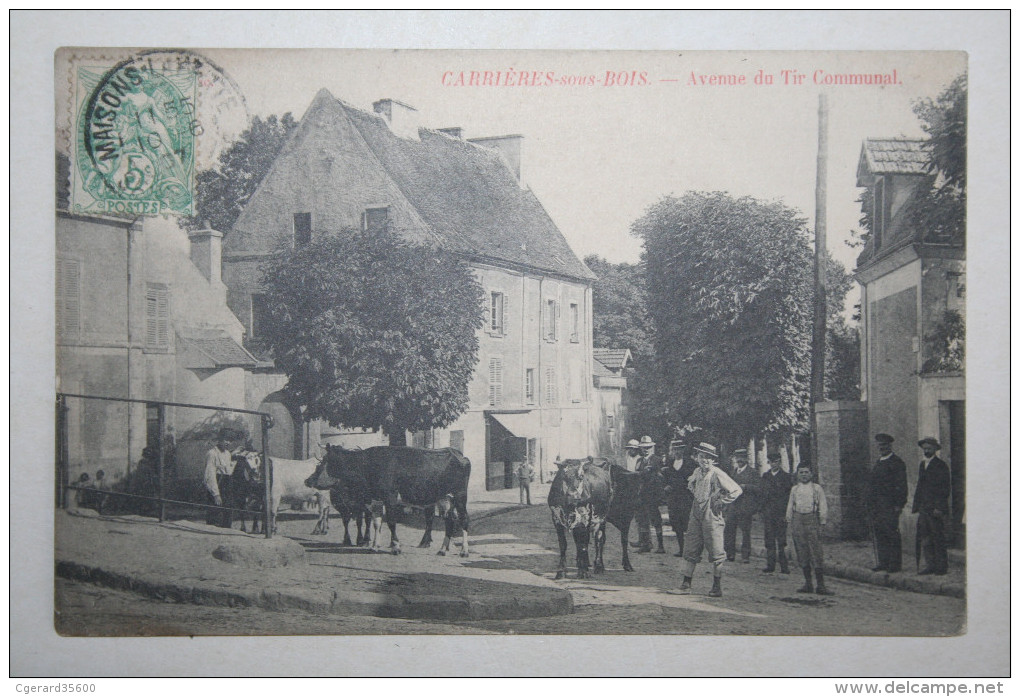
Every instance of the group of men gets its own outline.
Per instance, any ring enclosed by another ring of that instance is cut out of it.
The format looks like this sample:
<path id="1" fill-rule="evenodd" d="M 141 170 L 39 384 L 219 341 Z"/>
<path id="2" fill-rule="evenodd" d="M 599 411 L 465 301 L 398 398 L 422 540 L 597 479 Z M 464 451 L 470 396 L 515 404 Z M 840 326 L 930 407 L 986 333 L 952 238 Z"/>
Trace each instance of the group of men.
<path id="1" fill-rule="evenodd" d="M 739 533 L 741 562 L 751 563 L 751 525 L 755 514 L 760 514 L 764 525 L 766 560 L 763 573 L 790 573 L 786 551 L 788 525 L 792 531 L 798 559 L 806 580 L 799 592 L 832 595 L 825 583 L 821 534 L 828 515 L 826 496 L 807 465 L 798 466 L 795 480 L 782 468 L 780 452 L 768 452 L 768 470 L 761 474 L 749 464 L 748 451 L 740 448 L 732 453 L 732 469 L 720 467 L 716 446 L 699 442 L 689 448 L 683 440 L 672 441 L 667 461 L 654 454 L 655 443 L 647 436 L 627 443 L 626 467 L 644 476 L 642 503 L 635 517 L 639 533 L 638 552 L 652 552 L 651 527 L 656 529 L 659 553 L 664 553 L 659 492 L 663 492 L 671 525 L 676 533 L 679 549 L 675 556 L 683 557 L 681 592 L 689 592 L 694 569 L 705 551 L 713 567 L 713 586 L 709 596 L 721 597 L 722 563 L 736 560 Z M 880 457 L 868 480 L 868 508 L 878 556 L 876 571 L 901 571 L 900 513 L 907 500 L 906 470 L 903 461 L 892 452 L 893 438 L 885 433 L 876 435 Z M 918 442 L 923 453 L 912 511 L 918 514 L 917 538 L 928 564 L 919 574 L 946 574 L 948 566 L 946 535 L 950 481 L 949 466 L 937 456 L 939 441 L 929 437 Z"/>
<path id="2" fill-rule="evenodd" d="M 869 521 L 876 550 L 877 564 L 873 571 L 896 573 L 902 571 L 902 547 L 899 527 L 900 517 L 908 497 L 906 466 L 903 460 L 893 452 L 894 436 L 880 432 L 875 438 L 879 452 L 879 458 L 868 479 L 866 497 Z M 918 567 L 922 551 L 926 563 L 924 568 L 918 570 L 920 575 L 945 575 L 948 570 L 948 558 L 946 528 L 951 490 L 951 477 L 949 465 L 936 455 L 942 446 L 934 437 L 926 437 L 917 442 L 923 454 L 919 467 L 918 479 L 911 511 L 917 514 L 916 539 L 918 546 Z"/>

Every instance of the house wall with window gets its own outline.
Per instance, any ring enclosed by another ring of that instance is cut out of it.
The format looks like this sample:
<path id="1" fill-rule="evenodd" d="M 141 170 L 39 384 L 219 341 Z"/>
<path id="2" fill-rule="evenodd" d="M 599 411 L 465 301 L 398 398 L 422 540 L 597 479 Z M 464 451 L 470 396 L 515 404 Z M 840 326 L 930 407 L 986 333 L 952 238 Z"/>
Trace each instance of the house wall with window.
<path id="1" fill-rule="evenodd" d="M 307 217 L 311 240 L 357 228 L 369 231 L 385 227 L 408 240 L 436 245 L 463 258 L 475 272 L 485 294 L 477 366 L 469 385 L 469 408 L 449 427 L 409 435 L 409 442 L 432 447 L 457 447 L 473 461 L 471 488 L 476 492 L 513 486 L 509 471 L 514 463 L 527 458 L 544 479 L 551 477 L 556 457 L 578 457 L 593 453 L 591 273 L 577 258 L 534 194 L 521 183 L 521 135 L 465 140 L 458 128 L 431 130 L 414 126 L 417 111 L 392 100 L 379 100 L 371 112 L 354 107 L 321 90 L 224 242 L 224 274 L 228 303 L 251 337 L 259 335 L 260 267 L 282 251 L 301 244 Z M 309 423 L 334 442 L 344 441 L 347 431 Z M 260 398 L 250 390 L 249 402 Z"/>
<path id="2" fill-rule="evenodd" d="M 916 193 L 928 185 L 927 156 L 923 140 L 891 139 L 867 139 L 862 147 L 858 170 L 858 186 L 871 188 L 874 203 L 872 233 L 858 259 L 855 277 L 862 287 L 861 338 L 862 400 L 867 404 L 870 463 L 878 458 L 874 434 L 885 431 L 895 438 L 894 450 L 906 461 L 910 497 L 916 485 L 919 437 L 934 436 L 943 446 L 940 456 L 949 463 L 953 474 L 953 518 L 957 534 L 962 530 L 965 462 L 964 424 L 965 382 L 962 361 L 955 360 L 957 350 L 962 351 L 962 343 L 946 338 L 946 327 L 965 320 L 966 261 L 963 239 L 938 239 L 914 225 L 908 213 Z M 913 527 L 903 515 L 900 526 L 909 546 L 913 544 Z"/>
<path id="3" fill-rule="evenodd" d="M 256 362 L 238 346 L 244 329 L 225 304 L 225 287 L 219 279 L 218 247 L 207 244 L 210 235 L 199 235 L 195 246 L 173 220 L 149 219 L 137 222 L 112 217 L 80 216 L 58 211 L 56 224 L 57 390 L 63 393 L 244 408 L 245 402 L 245 368 Z M 145 405 L 71 398 L 67 399 L 71 478 L 102 468 L 113 486 L 128 478 L 143 449 L 154 438 Z M 168 424 L 180 438 L 197 422 L 215 413 L 172 408 L 167 413 Z M 181 473 L 200 466 L 185 462 Z M 222 353 L 234 343 L 236 353 Z M 220 352 L 206 353 L 209 347 L 220 347 Z"/>

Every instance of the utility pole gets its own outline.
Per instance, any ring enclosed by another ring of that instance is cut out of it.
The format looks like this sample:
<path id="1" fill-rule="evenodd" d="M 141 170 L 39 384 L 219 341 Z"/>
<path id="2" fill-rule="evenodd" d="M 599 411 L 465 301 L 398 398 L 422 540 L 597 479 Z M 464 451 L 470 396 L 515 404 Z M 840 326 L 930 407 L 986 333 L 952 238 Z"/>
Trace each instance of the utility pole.
<path id="1" fill-rule="evenodd" d="M 826 245 L 827 134 L 828 118 L 827 95 L 820 93 L 818 113 L 818 142 L 815 201 L 816 205 L 815 218 L 814 297 L 814 314 L 811 371 L 811 404 L 812 464 L 816 478 L 819 471 L 816 406 L 824 397 L 824 380 L 826 341 L 827 284 L 825 263 Z"/>

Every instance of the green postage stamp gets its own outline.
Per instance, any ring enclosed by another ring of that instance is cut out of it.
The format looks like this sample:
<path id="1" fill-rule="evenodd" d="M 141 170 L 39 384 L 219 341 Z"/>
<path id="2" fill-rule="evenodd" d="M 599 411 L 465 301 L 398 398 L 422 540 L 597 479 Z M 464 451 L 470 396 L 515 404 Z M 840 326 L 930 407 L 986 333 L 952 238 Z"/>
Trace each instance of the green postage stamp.
<path id="1" fill-rule="evenodd" d="M 165 60 L 164 56 L 140 55 L 111 66 L 79 65 L 74 76 L 73 162 L 71 169 L 71 208 L 76 213 L 113 213 L 133 215 L 194 215 L 196 138 L 202 131 L 196 115 L 198 72 L 189 60 Z"/>

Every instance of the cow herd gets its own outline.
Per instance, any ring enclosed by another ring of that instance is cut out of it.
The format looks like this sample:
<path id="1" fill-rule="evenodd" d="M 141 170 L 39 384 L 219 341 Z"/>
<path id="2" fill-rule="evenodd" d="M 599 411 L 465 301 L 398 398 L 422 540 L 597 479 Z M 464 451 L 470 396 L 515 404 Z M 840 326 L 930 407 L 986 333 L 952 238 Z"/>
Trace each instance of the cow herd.
<path id="1" fill-rule="evenodd" d="M 428 450 L 408 447 L 375 447 L 362 450 L 350 450 L 328 444 L 323 459 L 294 460 L 270 457 L 270 468 L 262 468 L 261 453 L 249 451 L 236 454 L 234 471 L 231 477 L 232 507 L 253 512 L 252 530 L 256 531 L 260 517 L 256 511 L 264 510 L 262 474 L 267 469 L 270 474 L 270 524 L 273 528 L 281 502 L 301 503 L 317 501 L 321 514 L 313 533 L 325 533 L 328 529 L 328 507 L 322 499 L 324 492 L 328 492 L 329 502 L 338 512 L 343 524 L 345 545 L 352 545 L 349 524 L 353 518 L 357 529 L 356 545 L 370 544 L 373 549 L 379 549 L 379 531 L 384 520 L 390 531 L 390 550 L 395 554 L 401 553 L 397 525 L 400 512 L 408 507 L 424 510 L 426 528 L 418 547 L 431 547 L 434 518 L 438 512 L 445 522 L 445 536 L 438 554 L 445 555 L 458 528 L 462 535 L 461 557 L 469 555 L 467 493 L 471 462 L 455 449 Z M 247 529 L 242 517 L 241 530 Z"/>
<path id="2" fill-rule="evenodd" d="M 261 453 L 246 451 L 235 455 L 235 467 L 231 479 L 232 507 L 253 511 L 252 532 L 257 531 L 263 506 L 262 472 L 270 471 L 270 525 L 274 528 L 281 503 L 318 503 L 320 514 L 313 534 L 328 532 L 330 504 L 338 512 L 343 525 L 343 544 L 380 549 L 379 532 L 384 521 L 390 531 L 390 552 L 400 554 L 397 524 L 401 512 L 410 508 L 424 511 L 425 530 L 418 547 L 427 549 L 432 543 L 432 528 L 437 514 L 445 523 L 445 537 L 437 554 L 446 555 L 458 528 L 462 535 L 461 556 L 469 556 L 467 496 L 471 464 L 457 449 L 448 448 L 437 450 L 385 446 L 350 450 L 328 444 L 321 459 L 291 460 L 273 457 L 269 468 L 262 468 Z M 559 562 L 556 579 L 566 575 L 567 532 L 573 537 L 577 553 L 578 579 L 604 571 L 603 551 L 606 539 L 606 523 L 611 523 L 620 533 L 623 570 L 633 571 L 628 552 L 629 529 L 637 513 L 646 508 L 647 491 L 660 488 L 643 481 L 643 472 L 632 472 L 608 460 L 591 458 L 557 461 L 558 470 L 547 497 L 559 543 Z M 354 520 L 357 536 L 352 540 L 349 525 Z M 247 528 L 243 517 L 241 530 Z"/>

